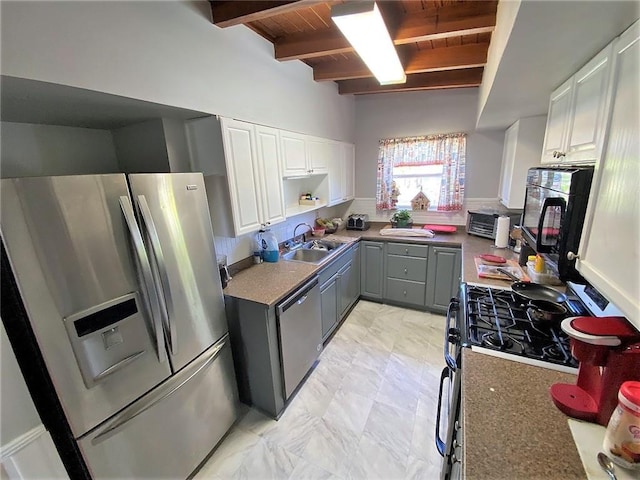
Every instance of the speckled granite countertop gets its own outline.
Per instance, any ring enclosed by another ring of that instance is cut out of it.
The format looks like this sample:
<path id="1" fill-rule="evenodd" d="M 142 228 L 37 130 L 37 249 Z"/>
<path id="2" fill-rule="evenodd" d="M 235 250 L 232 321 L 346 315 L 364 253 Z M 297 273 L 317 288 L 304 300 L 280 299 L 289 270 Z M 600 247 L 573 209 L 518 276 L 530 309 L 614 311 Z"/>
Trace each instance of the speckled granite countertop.
<path id="1" fill-rule="evenodd" d="M 548 392 L 550 386 L 556 382 L 575 383 L 576 379 L 574 375 L 494 357 L 465 348 L 463 352 L 462 387 L 464 442 L 464 476 L 465 480 L 560 479 L 585 479 L 586 475 L 565 416 L 554 405 Z"/>
<path id="2" fill-rule="evenodd" d="M 254 265 L 236 274 L 224 290 L 225 295 L 271 306 L 282 299 L 324 267 L 304 263 L 279 260 L 279 262 Z M 471 283 L 508 288 L 511 282 L 502 280 L 478 278 L 474 261 L 474 257 L 480 254 L 489 253 L 511 259 L 517 260 L 518 256 L 509 249 L 496 249 L 492 240 L 466 234 L 463 226 L 458 227 L 458 233 L 436 234 L 433 238 L 380 235 L 380 230 L 387 225 L 381 223 L 371 225 L 371 229 L 364 231 L 342 230 L 334 234 L 324 237 L 325 239 L 349 242 L 355 242 L 360 240 L 385 241 L 458 247 L 462 247 L 463 262 L 462 271 L 463 281 Z"/>

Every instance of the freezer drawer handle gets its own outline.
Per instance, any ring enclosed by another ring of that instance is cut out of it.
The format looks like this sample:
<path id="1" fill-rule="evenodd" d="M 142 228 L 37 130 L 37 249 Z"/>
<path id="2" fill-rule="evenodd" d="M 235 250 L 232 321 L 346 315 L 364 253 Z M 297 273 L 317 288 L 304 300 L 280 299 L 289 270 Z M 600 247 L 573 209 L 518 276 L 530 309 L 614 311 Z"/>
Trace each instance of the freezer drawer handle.
<path id="1" fill-rule="evenodd" d="M 440 423 L 442 407 L 443 387 L 445 379 L 449 378 L 449 372 L 450 370 L 448 366 L 445 366 L 441 374 L 438 399 L 438 403 L 436 419 L 435 434 L 435 442 L 437 449 L 441 456 L 445 456 L 446 446 L 445 442 L 441 439 L 440 434 Z"/>
<path id="2" fill-rule="evenodd" d="M 163 330 L 159 314 L 159 301 L 153 285 L 153 276 L 147 253 L 145 249 L 141 233 L 138 227 L 130 200 L 128 196 L 120 196 L 119 201 L 135 250 L 137 261 L 142 274 L 142 286 L 141 293 L 146 300 L 149 307 L 156 338 L 156 348 L 159 362 L 163 362 L 167 360 L 167 356 L 164 344 Z"/>
<path id="3" fill-rule="evenodd" d="M 173 355 L 177 355 L 177 335 L 175 323 L 171 319 L 169 311 L 172 311 L 172 299 L 165 261 L 156 227 L 148 204 L 144 195 L 137 196 L 137 203 L 143 220 L 143 224 L 149 237 L 151 244 L 152 255 L 158 268 L 160 279 L 159 286 L 156 282 L 156 289 L 158 297 L 160 301 L 160 310 L 162 319 L 166 329 L 168 330 L 168 342 Z"/>
<path id="4" fill-rule="evenodd" d="M 92 439 L 91 444 L 97 445 L 117 434 L 120 431 L 124 429 L 129 422 L 151 408 L 155 405 L 169 397 L 202 372 L 213 363 L 216 358 L 227 342 L 228 335 L 211 351 L 208 358 L 192 373 L 186 378 L 173 387 L 167 392 L 156 398 L 149 400 L 148 403 L 140 405 L 136 408 L 124 411 L 114 419 L 112 423 L 108 425 Z"/>
<path id="5" fill-rule="evenodd" d="M 147 351 L 143 350 L 131 355 L 121 360 L 115 364 L 109 367 L 94 377 L 93 380 L 95 382 L 99 381 L 112 374 L 129 364 L 145 353 Z"/>

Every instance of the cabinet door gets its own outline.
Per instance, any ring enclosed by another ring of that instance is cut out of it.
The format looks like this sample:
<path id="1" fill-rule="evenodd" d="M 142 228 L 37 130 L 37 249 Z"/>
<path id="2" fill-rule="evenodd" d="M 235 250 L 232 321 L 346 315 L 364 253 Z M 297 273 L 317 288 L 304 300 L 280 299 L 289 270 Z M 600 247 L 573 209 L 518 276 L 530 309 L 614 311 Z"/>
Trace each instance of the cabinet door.
<path id="1" fill-rule="evenodd" d="M 352 278 L 354 274 L 353 271 L 353 262 L 351 260 L 338 271 L 339 282 L 339 318 L 342 318 L 352 303 L 353 294 L 351 291 L 353 284 Z"/>
<path id="2" fill-rule="evenodd" d="M 361 269 L 360 244 L 356 244 L 353 248 L 352 261 L 353 263 L 352 274 L 350 278 L 351 286 L 350 285 L 351 299 L 352 304 L 356 302 L 360 295 Z"/>
<path id="3" fill-rule="evenodd" d="M 323 341 L 330 335 L 338 321 L 338 309 L 339 307 L 337 281 L 338 275 L 336 274 L 320 287 L 321 307 L 322 331 L 322 337 Z"/>
<path id="4" fill-rule="evenodd" d="M 343 166 L 343 157 L 342 144 L 338 142 L 332 142 L 329 146 L 329 168 L 328 173 L 329 195 L 329 205 L 334 205 L 342 202 L 343 192 L 343 185 L 344 175 L 342 174 Z"/>
<path id="5" fill-rule="evenodd" d="M 234 228 L 236 236 L 258 230 L 262 222 L 261 215 L 260 199 L 262 195 L 257 168 L 254 127 L 249 123 L 223 118 L 222 121 L 224 149 Z"/>
<path id="6" fill-rule="evenodd" d="M 638 22 L 623 33 L 614 44 L 613 98 L 609 134 L 606 148 L 595 173 L 576 265 L 579 272 L 606 297 L 615 304 L 636 327 L 640 329 L 640 275 L 640 252 L 637 247 L 638 234 L 640 230 L 640 198 L 637 191 L 640 180 L 640 167 L 638 161 L 638 152 L 640 148 L 639 132 L 640 78 L 640 28 Z"/>
<path id="7" fill-rule="evenodd" d="M 607 120 L 609 101 L 608 91 L 613 44 L 611 44 L 597 55 L 575 74 L 574 93 L 574 100 L 570 115 L 569 129 L 567 137 L 566 155 L 563 159 L 563 163 L 580 162 L 594 162 L 601 154 Z"/>
<path id="8" fill-rule="evenodd" d="M 456 248 L 438 247 L 430 247 L 428 264 L 426 306 L 432 310 L 444 313 L 446 313 L 451 298 L 457 295 L 460 284 L 461 276 L 461 250 Z"/>
<path id="9" fill-rule="evenodd" d="M 372 242 L 366 241 L 361 243 L 361 295 L 368 298 L 379 299 L 383 299 L 384 271 L 384 243 L 378 242 Z"/>
<path id="10" fill-rule="evenodd" d="M 328 173 L 328 164 L 330 152 L 330 145 L 329 140 L 311 137 L 308 140 L 309 167 L 311 171 L 308 173 L 318 174 Z"/>
<path id="11" fill-rule="evenodd" d="M 564 153 L 565 140 L 573 92 L 573 86 L 574 78 L 573 76 L 553 92 L 550 99 L 542 158 L 542 164 L 556 164 L 560 162 L 562 157 L 557 157 L 557 152 Z"/>
<path id="12" fill-rule="evenodd" d="M 282 151 L 283 169 L 283 177 L 291 176 L 306 175 L 310 174 L 307 159 L 307 149 L 305 136 L 294 132 L 280 131 Z"/>
<path id="13" fill-rule="evenodd" d="M 355 187 L 354 183 L 355 177 L 354 173 L 355 167 L 355 146 L 352 144 L 343 144 L 344 159 L 343 172 L 344 176 L 343 187 L 343 200 L 352 200 L 355 196 Z"/>
<path id="14" fill-rule="evenodd" d="M 274 224 L 284 221 L 285 217 L 285 211 L 283 185 L 280 164 L 280 160 L 279 129 L 256 125 L 255 128 L 256 140 L 256 144 L 259 172 L 258 176 L 262 193 L 261 212 L 262 210 L 262 223 L 269 223 Z"/>

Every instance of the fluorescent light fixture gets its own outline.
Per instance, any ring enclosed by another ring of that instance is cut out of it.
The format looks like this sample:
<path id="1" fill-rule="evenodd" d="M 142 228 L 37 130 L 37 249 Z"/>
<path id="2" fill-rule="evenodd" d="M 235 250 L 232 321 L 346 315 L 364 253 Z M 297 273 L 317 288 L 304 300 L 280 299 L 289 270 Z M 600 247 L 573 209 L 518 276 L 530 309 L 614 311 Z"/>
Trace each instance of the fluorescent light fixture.
<path id="1" fill-rule="evenodd" d="M 375 2 L 350 1 L 343 4 L 333 6 L 331 10 L 332 19 L 370 70 L 382 85 L 405 83 L 406 77 L 393 43 Z"/>

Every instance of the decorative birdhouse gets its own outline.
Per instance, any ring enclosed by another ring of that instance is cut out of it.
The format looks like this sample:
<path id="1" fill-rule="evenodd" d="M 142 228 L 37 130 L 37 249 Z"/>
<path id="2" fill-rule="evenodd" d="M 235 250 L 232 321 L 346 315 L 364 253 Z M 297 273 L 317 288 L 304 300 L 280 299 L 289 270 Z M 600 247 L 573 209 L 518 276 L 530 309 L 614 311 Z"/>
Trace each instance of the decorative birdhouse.
<path id="1" fill-rule="evenodd" d="M 421 191 L 411 200 L 411 206 L 413 211 L 422 210 L 428 210 L 429 205 L 430 201 L 426 195 Z"/>

